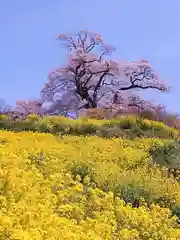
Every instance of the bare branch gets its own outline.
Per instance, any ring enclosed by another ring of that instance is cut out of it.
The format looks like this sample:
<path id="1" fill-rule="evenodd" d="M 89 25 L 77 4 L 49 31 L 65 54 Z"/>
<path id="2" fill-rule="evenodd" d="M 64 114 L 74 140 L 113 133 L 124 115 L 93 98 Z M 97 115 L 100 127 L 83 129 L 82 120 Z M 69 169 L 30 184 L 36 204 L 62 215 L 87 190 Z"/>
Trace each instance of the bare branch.
<path id="1" fill-rule="evenodd" d="M 124 91 L 137 88 L 142 89 L 156 89 L 161 91 L 165 91 L 163 92 L 167 91 L 167 87 L 166 89 L 163 85 L 161 86 L 162 85 L 158 86 L 153 85 L 155 86 L 152 85 L 146 86 L 137 85 L 133 84 L 131 85 L 130 85 L 126 87 L 119 88 L 120 91 Z"/>

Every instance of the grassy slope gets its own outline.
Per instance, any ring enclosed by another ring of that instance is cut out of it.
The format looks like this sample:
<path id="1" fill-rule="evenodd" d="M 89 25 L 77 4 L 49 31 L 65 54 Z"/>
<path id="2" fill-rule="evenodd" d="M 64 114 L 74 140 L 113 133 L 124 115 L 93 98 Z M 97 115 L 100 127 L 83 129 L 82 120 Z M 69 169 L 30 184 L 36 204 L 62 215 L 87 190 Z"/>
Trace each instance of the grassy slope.
<path id="1" fill-rule="evenodd" d="M 153 163 L 157 161 L 164 165 L 178 164 L 178 157 L 174 148 L 178 134 L 176 130 L 167 128 L 163 124 L 129 118 L 108 122 L 90 120 L 79 120 L 75 121 L 61 118 L 60 127 L 57 118 L 39 119 L 30 118 L 27 127 L 33 122 L 36 131 L 42 130 L 42 126 L 57 135 L 33 132 L 12 132 L 4 130 L 0 131 L 0 188 L 1 192 L 0 199 L 1 210 L 0 215 L 0 239 L 122 239 L 132 240 L 137 239 L 176 239 L 180 238 L 180 230 L 175 217 L 171 217 L 171 210 L 177 213 L 180 205 L 180 183 L 172 178 L 167 178 L 165 169 Z M 127 136 L 127 130 L 140 129 L 146 137 L 154 132 L 158 136 L 163 136 L 167 139 L 143 138 L 130 139 L 114 138 L 103 138 L 96 136 L 75 136 L 76 131 L 82 135 L 94 128 L 99 131 L 105 131 L 104 123 L 106 128 L 115 127 Z M 63 131 L 63 126 L 68 126 L 70 130 Z M 71 131 L 72 135 L 64 135 L 67 131 Z M 61 136 L 56 133 L 61 132 Z M 177 156 L 172 158 L 173 154 Z"/>
<path id="2" fill-rule="evenodd" d="M 38 132 L 46 132 L 54 134 L 58 134 L 85 135 L 96 135 L 102 137 L 125 137 L 129 138 L 140 137 L 159 137 L 169 139 L 175 139 L 179 136 L 179 132 L 174 129 L 164 125 L 163 123 L 146 120 L 132 116 L 122 117 L 118 119 L 106 120 L 98 120 L 83 118 L 75 120 L 70 119 L 63 117 L 55 116 L 43 117 L 41 118 L 35 115 L 29 115 L 27 119 L 23 121 L 15 121 L 7 119 L 6 115 L 0 115 L 0 128 L 9 130 L 18 131 L 26 131 L 30 130 Z"/>

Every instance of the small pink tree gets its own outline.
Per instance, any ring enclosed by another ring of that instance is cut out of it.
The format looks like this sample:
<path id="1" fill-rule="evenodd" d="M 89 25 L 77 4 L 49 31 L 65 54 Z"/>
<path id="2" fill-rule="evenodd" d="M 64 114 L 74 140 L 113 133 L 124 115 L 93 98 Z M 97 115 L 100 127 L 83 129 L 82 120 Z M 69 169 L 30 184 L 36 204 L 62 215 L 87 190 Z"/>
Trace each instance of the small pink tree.
<path id="1" fill-rule="evenodd" d="M 139 89 L 143 90 L 148 89 L 154 89 L 165 92 L 169 89 L 160 79 L 157 74 L 152 68 L 147 61 L 143 60 L 132 62 L 108 60 L 106 56 L 112 53 L 116 49 L 113 47 L 105 44 L 103 39 L 99 34 L 91 33 L 87 31 L 80 31 L 75 36 L 62 34 L 57 37 L 69 51 L 69 58 L 67 64 L 64 66 L 53 70 L 49 75 L 48 80 L 41 92 L 42 100 L 51 99 L 59 92 L 68 91 L 74 94 L 74 96 L 79 102 L 82 108 L 97 108 L 99 104 L 108 99 L 108 101 L 112 103 L 115 94 L 118 95 L 123 95 L 124 91 Z"/>
<path id="2" fill-rule="evenodd" d="M 24 114 L 22 115 L 35 114 L 40 114 L 41 112 L 42 102 L 37 100 L 20 100 L 16 101 L 16 106 L 14 110 L 15 111 Z"/>

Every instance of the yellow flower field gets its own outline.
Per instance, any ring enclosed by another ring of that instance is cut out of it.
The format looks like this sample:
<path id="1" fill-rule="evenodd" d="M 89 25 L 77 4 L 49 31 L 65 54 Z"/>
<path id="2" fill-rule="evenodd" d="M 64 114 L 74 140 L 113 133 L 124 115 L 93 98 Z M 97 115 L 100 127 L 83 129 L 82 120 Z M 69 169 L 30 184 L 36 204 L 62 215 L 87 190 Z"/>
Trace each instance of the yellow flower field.
<path id="1" fill-rule="evenodd" d="M 0 131 L 0 239 L 31 240 L 85 239 L 100 240 L 108 239 L 133 240 L 154 240 L 170 240 L 180 239 L 180 228 L 177 222 L 177 217 L 173 216 L 170 209 L 174 206 L 180 206 L 180 183 L 166 176 L 165 169 L 152 164 L 152 159 L 148 150 L 154 146 L 165 146 L 169 140 L 149 139 L 126 140 L 119 138 L 105 139 L 94 136 L 85 137 L 81 136 L 69 136 L 57 137 L 50 134 L 27 132 L 14 133 L 9 131 Z M 133 200 L 139 199 L 139 207 L 132 207 Z"/>

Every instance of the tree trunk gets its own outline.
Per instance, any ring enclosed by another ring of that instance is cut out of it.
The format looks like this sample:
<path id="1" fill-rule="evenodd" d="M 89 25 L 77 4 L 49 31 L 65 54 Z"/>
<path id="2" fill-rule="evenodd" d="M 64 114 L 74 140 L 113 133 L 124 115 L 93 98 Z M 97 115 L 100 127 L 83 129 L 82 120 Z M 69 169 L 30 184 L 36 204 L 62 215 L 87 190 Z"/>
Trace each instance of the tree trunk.
<path id="1" fill-rule="evenodd" d="M 97 104 L 96 100 L 92 98 L 89 94 L 87 89 L 85 89 L 81 86 L 78 86 L 77 91 L 76 91 L 81 97 L 81 98 L 86 100 L 87 102 L 86 108 L 88 109 L 89 108 L 97 108 Z"/>

